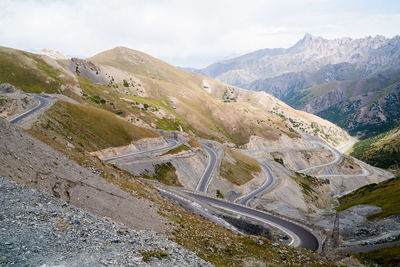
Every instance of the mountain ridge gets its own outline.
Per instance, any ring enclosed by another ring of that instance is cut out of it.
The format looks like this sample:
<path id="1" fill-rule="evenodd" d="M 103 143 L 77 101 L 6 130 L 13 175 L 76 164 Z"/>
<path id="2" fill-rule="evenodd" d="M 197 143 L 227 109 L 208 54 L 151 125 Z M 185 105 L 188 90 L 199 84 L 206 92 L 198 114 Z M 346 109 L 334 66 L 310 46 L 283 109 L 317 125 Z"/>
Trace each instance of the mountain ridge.
<path id="1" fill-rule="evenodd" d="M 197 72 L 210 75 L 209 69 L 219 74 L 213 78 L 248 89 L 256 91 L 264 91 L 277 97 L 295 108 L 316 114 L 337 124 L 354 134 L 361 135 L 370 135 L 366 126 L 379 122 L 374 117 L 379 117 L 383 121 L 390 122 L 399 118 L 398 114 L 391 112 L 392 107 L 382 105 L 387 95 L 394 94 L 395 103 L 400 89 L 394 85 L 400 80 L 398 71 L 400 62 L 400 35 L 388 38 L 381 35 L 356 39 L 344 38 L 330 40 L 307 34 L 290 48 L 280 50 L 280 54 L 273 56 L 268 55 L 264 56 L 261 50 L 209 66 Z M 338 110 L 345 110 L 348 105 L 363 109 L 361 116 L 365 114 L 367 119 L 363 118 L 361 125 L 355 117 L 348 122 L 349 117 L 345 114 L 333 117 L 328 114 L 332 113 L 336 105 Z M 379 106 L 377 115 L 374 110 L 378 110 L 373 106 Z M 356 103 L 361 100 L 362 106 Z M 218 68 L 224 72 L 216 72 Z M 354 129 L 359 126 L 364 129 Z M 359 87 L 363 85 L 363 90 Z"/>

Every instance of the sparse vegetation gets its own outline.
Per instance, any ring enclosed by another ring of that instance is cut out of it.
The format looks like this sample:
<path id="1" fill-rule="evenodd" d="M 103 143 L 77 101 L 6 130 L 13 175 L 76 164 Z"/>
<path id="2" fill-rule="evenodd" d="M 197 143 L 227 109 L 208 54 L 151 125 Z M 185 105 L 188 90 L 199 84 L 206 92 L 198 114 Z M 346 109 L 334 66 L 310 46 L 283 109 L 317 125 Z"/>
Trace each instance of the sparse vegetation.
<path id="1" fill-rule="evenodd" d="M 218 188 L 216 191 L 216 197 L 219 198 L 224 199 L 224 195 L 222 193 Z"/>
<path id="2" fill-rule="evenodd" d="M 377 206 L 382 208 L 382 212 L 375 214 L 369 216 L 368 219 L 380 218 L 384 218 L 396 214 L 400 214 L 400 177 L 396 177 L 382 182 L 377 184 L 370 184 L 362 187 L 346 195 L 339 198 L 340 206 L 336 208 L 338 211 L 342 211 L 356 205 L 370 205 Z"/>
<path id="3" fill-rule="evenodd" d="M 103 149 L 109 147 L 114 147 L 127 145 L 133 141 L 145 138 L 157 137 L 160 135 L 148 129 L 139 127 L 117 117 L 113 114 L 107 111 L 101 109 L 59 101 L 45 113 L 46 119 L 42 127 L 33 127 L 38 131 L 49 134 L 52 131 L 65 136 L 69 136 L 68 141 L 76 146 L 88 151 L 93 151 Z"/>
<path id="4" fill-rule="evenodd" d="M 231 87 L 228 87 L 224 92 L 222 96 L 222 99 L 224 103 L 233 102 L 237 102 L 237 100 L 235 96 L 234 95 L 235 89 Z"/>
<path id="5" fill-rule="evenodd" d="M 201 147 L 200 143 L 197 141 L 195 137 L 190 135 L 189 139 L 190 137 L 190 139 L 188 143 L 192 148 L 196 148 Z"/>
<path id="6" fill-rule="evenodd" d="M 189 151 L 190 149 L 189 147 L 184 144 L 182 144 L 174 148 L 163 154 L 164 155 L 170 155 L 177 154 L 183 151 Z"/>
<path id="7" fill-rule="evenodd" d="M 306 201 L 309 202 L 317 203 L 319 206 L 324 205 L 323 200 L 321 197 L 321 193 L 322 193 L 321 187 L 322 187 L 329 184 L 329 180 L 328 179 L 316 178 L 316 177 L 297 172 L 294 172 L 295 176 L 292 176 L 292 177 L 300 187 L 304 196 Z M 329 191 L 329 188 L 326 189 Z"/>
<path id="8" fill-rule="evenodd" d="M 230 149 L 226 147 L 224 150 L 225 155 L 221 163 L 221 168 L 220 173 L 222 177 L 233 183 L 237 185 L 242 185 L 254 178 L 252 172 L 258 173 L 261 172 L 261 168 L 256 160 L 252 158 L 237 151 Z"/>
<path id="9" fill-rule="evenodd" d="M 384 266 L 398 266 L 398 265 L 400 261 L 400 246 L 396 246 L 388 247 L 375 250 L 365 253 L 353 254 L 356 258 L 360 259 L 367 266 L 377 266 L 375 265 Z"/>
<path id="10" fill-rule="evenodd" d="M 179 130 L 179 123 L 173 120 L 165 118 L 163 118 L 158 120 L 157 119 L 156 125 L 158 129 L 169 130 Z"/>
<path id="11" fill-rule="evenodd" d="M 176 174 L 176 170 L 174 166 L 173 166 L 171 162 L 166 162 L 168 163 L 163 163 L 154 165 L 154 174 L 153 178 L 164 184 L 173 186 L 177 186 L 182 187 L 181 183 L 180 183 Z"/>
<path id="12" fill-rule="evenodd" d="M 274 157 L 274 161 L 284 166 L 284 162 L 282 158 L 278 158 Z"/>
<path id="13" fill-rule="evenodd" d="M 140 252 L 143 258 L 143 261 L 149 263 L 151 262 L 153 257 L 160 259 L 164 258 L 169 256 L 169 253 L 167 251 L 161 250 L 155 250 L 145 251 L 143 250 Z"/>

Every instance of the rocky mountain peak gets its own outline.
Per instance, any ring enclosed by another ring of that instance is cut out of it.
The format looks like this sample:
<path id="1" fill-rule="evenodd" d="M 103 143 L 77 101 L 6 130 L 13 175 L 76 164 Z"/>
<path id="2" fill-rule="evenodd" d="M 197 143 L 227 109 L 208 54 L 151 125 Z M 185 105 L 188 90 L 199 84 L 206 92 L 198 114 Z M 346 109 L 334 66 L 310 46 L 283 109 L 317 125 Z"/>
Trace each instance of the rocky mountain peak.
<path id="1" fill-rule="evenodd" d="M 305 42 L 319 40 L 325 39 L 324 38 L 317 36 L 315 36 L 309 33 L 305 33 L 304 37 L 300 40 L 302 41 Z"/>
<path id="2" fill-rule="evenodd" d="M 313 46 L 313 43 L 318 42 L 325 41 L 327 40 L 323 38 L 318 36 L 315 36 L 309 33 L 306 33 L 303 38 L 298 41 L 295 45 L 288 49 L 289 52 L 297 52 L 305 49 L 308 47 Z"/>

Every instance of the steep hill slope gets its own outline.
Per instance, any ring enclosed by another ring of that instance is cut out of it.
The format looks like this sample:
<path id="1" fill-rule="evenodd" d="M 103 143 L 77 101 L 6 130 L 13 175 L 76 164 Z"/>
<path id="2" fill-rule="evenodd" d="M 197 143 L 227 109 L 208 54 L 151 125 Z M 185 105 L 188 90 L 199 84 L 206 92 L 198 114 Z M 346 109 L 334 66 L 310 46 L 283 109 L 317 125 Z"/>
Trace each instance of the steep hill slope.
<path id="1" fill-rule="evenodd" d="M 372 205 L 381 207 L 382 211 L 373 215 L 369 216 L 370 219 L 377 218 L 382 218 L 390 216 L 400 214 L 400 177 L 396 177 L 376 184 L 371 184 L 360 188 L 346 195 L 342 196 L 339 200 L 340 205 L 337 209 L 338 211 L 342 211 L 356 205 Z"/>
<path id="2" fill-rule="evenodd" d="M 128 145 L 132 142 L 146 138 L 156 138 L 161 136 L 157 133 L 148 129 L 139 127 L 120 118 L 115 114 L 98 108 L 74 104 L 61 101 L 59 101 L 51 107 L 49 111 L 45 113 L 42 124 L 40 128 L 46 129 L 47 132 L 53 132 L 63 136 L 68 136 L 70 142 L 87 151 L 94 151 L 112 147 L 123 146 Z M 34 130 L 40 127 L 34 126 Z"/>
<path id="3" fill-rule="evenodd" d="M 360 141 L 353 146 L 352 150 L 351 155 L 372 165 L 383 168 L 388 168 L 399 169 L 400 165 L 400 127 L 396 127 L 396 128 L 376 136 Z"/>
<path id="4" fill-rule="evenodd" d="M 192 130 L 197 134 L 204 137 L 211 137 L 241 145 L 248 143 L 250 135 L 257 135 L 266 139 L 279 140 L 281 133 L 291 138 L 299 137 L 294 131 L 289 130 L 293 126 L 290 121 L 284 124 L 283 117 L 291 118 L 311 131 L 311 122 L 315 120 L 321 127 L 326 135 L 331 135 L 332 139 L 342 135 L 336 140 L 326 140 L 330 142 L 341 142 L 345 136 L 333 125 L 292 109 L 278 100 L 263 93 L 255 93 L 221 83 L 196 74 L 183 71 L 134 50 L 118 47 L 90 58 L 93 62 L 101 66 L 110 75 L 117 81 L 124 75 L 130 75 L 139 80 L 144 89 L 138 94 L 130 94 L 127 98 L 139 102 L 144 102 L 141 95 L 151 99 L 151 104 L 171 114 L 173 122 L 178 124 L 184 129 Z M 115 68 L 122 65 L 123 75 L 120 69 Z M 123 78 L 119 86 L 123 86 Z"/>

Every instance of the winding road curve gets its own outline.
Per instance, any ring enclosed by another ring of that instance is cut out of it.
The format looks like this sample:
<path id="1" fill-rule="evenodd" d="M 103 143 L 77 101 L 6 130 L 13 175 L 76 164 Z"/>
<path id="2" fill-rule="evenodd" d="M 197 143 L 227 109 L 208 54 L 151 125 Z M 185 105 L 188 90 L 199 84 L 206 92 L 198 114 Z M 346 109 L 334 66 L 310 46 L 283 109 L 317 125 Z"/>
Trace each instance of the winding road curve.
<path id="1" fill-rule="evenodd" d="M 267 177 L 266 182 L 261 187 L 239 200 L 238 204 L 191 192 L 185 192 L 195 198 L 208 204 L 237 214 L 256 219 L 262 222 L 273 226 L 281 230 L 290 236 L 291 242 L 289 245 L 302 248 L 307 248 L 313 250 L 317 250 L 319 247 L 318 239 L 307 229 L 299 225 L 261 211 L 244 206 L 248 201 L 269 188 L 273 184 L 274 180 L 273 176 L 268 166 L 260 162 L 259 162 Z M 211 180 L 211 176 L 216 164 L 217 156 L 213 149 L 203 144 L 203 147 L 209 155 L 209 162 L 202 176 L 195 191 L 206 192 Z"/>
<path id="2" fill-rule="evenodd" d="M 311 170 L 318 168 L 325 167 L 333 165 L 338 164 L 342 158 L 342 156 L 338 151 L 334 149 L 329 146 L 319 142 L 312 142 L 323 147 L 329 150 L 334 154 L 335 158 L 333 161 L 323 164 L 309 167 L 298 171 L 298 172 L 302 173 L 306 173 L 310 171 Z"/>
<path id="3" fill-rule="evenodd" d="M 319 247 L 319 243 L 317 238 L 310 231 L 303 227 L 299 225 L 294 223 L 269 214 L 258 210 L 253 209 L 248 207 L 223 200 L 214 198 L 200 194 L 195 193 L 191 192 L 186 192 L 186 193 L 199 200 L 219 208 L 233 212 L 237 214 L 256 219 L 267 224 L 271 225 L 280 229 L 290 236 L 292 240 L 289 245 L 297 247 L 310 249 L 313 250 L 317 250 Z"/>
<path id="4" fill-rule="evenodd" d="M 263 185 L 257 189 L 251 192 L 242 198 L 236 201 L 238 203 L 243 205 L 247 205 L 248 201 L 249 201 L 258 195 L 264 192 L 272 186 L 274 182 L 274 178 L 269 167 L 266 165 L 260 162 L 259 163 L 260 165 L 267 177 L 267 178 Z"/>
<path id="5" fill-rule="evenodd" d="M 21 114 L 14 118 L 9 121 L 10 123 L 15 124 L 19 122 L 25 118 L 29 116 L 43 108 L 47 106 L 50 102 L 51 101 L 47 98 L 38 95 L 30 94 L 26 94 L 35 97 L 39 102 L 39 104 L 33 108 Z"/>
<path id="6" fill-rule="evenodd" d="M 202 192 L 207 192 L 208 187 L 211 181 L 212 174 L 215 168 L 217 160 L 217 156 L 214 150 L 208 146 L 204 144 L 202 144 L 202 146 L 208 154 L 209 158 L 208 164 L 201 178 L 200 179 L 198 184 L 196 190 Z"/>

